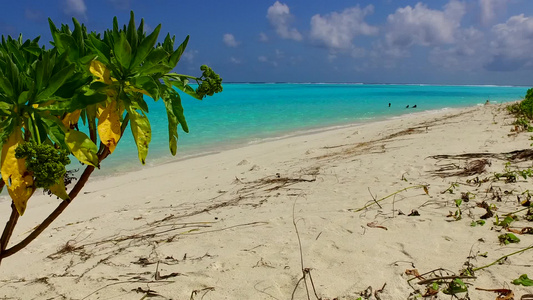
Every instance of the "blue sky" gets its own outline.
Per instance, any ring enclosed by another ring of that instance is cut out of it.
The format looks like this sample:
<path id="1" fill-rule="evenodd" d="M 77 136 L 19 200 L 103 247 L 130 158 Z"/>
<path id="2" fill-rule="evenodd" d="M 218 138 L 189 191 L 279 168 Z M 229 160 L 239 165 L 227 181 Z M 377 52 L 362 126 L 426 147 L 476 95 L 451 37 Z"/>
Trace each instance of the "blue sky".
<path id="1" fill-rule="evenodd" d="M 112 17 L 117 16 L 121 25 L 128 22 L 130 9 L 135 12 L 137 24 L 143 18 L 150 29 L 162 23 L 161 38 L 169 32 L 181 40 L 188 34 L 192 36 L 185 54 L 178 66 L 177 72 L 199 75 L 198 66 L 206 63 L 222 75 L 225 81 L 250 82 L 353 82 L 376 83 L 417 83 L 533 85 L 533 0 L 424 0 L 420 1 L 398 0 L 349 1 L 295 0 L 272 1 L 268 0 L 213 0 L 195 1 L 85 0 L 9 1 L 1 0 L 0 21 L 0 34 L 16 36 L 21 32 L 24 38 L 42 37 L 41 42 L 47 44 L 50 39 L 47 18 L 51 18 L 56 24 L 64 23 L 71 24 L 72 16 L 86 24 L 90 31 L 100 32 L 112 26 Z"/>

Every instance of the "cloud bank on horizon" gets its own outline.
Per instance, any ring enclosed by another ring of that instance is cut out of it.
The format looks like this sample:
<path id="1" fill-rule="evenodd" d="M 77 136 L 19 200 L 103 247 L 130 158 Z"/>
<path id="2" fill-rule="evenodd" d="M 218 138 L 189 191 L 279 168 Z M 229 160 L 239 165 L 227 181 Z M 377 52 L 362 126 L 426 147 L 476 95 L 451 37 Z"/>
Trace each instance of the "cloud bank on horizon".
<path id="1" fill-rule="evenodd" d="M 159 0 L 149 3 L 140 3 L 129 0 L 59 0 L 36 4 L 28 0 L 11 2 L 0 14 L 0 35 L 41 35 L 47 39 L 46 16 L 57 22 L 69 23 L 69 17 L 75 17 L 96 31 L 110 27 L 113 14 L 118 16 L 121 23 L 127 22 L 129 10 L 134 10 L 139 18 L 144 17 L 148 27 L 163 22 L 163 28 L 180 37 L 190 33 L 192 38 L 181 66 L 186 68 L 205 63 L 209 64 L 231 81 L 283 81 L 436 83 L 459 84 L 503 84 L 532 85 L 527 73 L 533 69 L 533 12 L 533 1 L 521 0 L 428 0 L 411 1 L 370 0 L 360 1 L 338 0 L 327 4 L 321 1 L 293 0 L 254 2 L 240 0 L 224 3 L 214 0 L 207 0 L 200 3 L 175 3 Z"/>

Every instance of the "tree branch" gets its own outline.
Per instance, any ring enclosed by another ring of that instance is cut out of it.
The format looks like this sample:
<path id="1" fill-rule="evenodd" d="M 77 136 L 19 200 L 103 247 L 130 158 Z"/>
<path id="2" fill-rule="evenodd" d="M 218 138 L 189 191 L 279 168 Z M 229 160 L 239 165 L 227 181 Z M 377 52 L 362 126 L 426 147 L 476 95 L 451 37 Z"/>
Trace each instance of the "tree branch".
<path id="1" fill-rule="evenodd" d="M 17 244 L 8 249 L 4 250 L 0 252 L 0 261 L 4 258 L 12 255 L 24 248 L 29 244 L 47 228 L 66 208 L 76 196 L 77 196 L 88 180 L 90 176 L 95 169 L 95 166 L 87 166 L 80 178 L 74 187 L 69 194 L 70 201 L 62 201 L 54 211 L 37 227 L 24 239 Z M 109 151 L 107 147 L 103 146 L 105 148 L 99 156 L 99 160 L 100 162 L 106 158 L 109 154 Z M 13 229 L 12 227 L 8 235 L 10 236 Z M 5 234 L 8 226 L 6 224 Z M 18 212 L 16 217 L 18 220 Z M 2 243 L 4 239 L 2 235 Z M 6 245 L 7 247 L 7 240 Z"/>
<path id="2" fill-rule="evenodd" d="M 0 264 L 1 262 L 3 257 L 4 251 L 6 248 L 10 238 L 18 220 L 19 216 L 18 212 L 15 207 L 13 202 L 12 201 L 11 206 L 12 211 L 9 219 L 5 227 L 0 240 Z"/>

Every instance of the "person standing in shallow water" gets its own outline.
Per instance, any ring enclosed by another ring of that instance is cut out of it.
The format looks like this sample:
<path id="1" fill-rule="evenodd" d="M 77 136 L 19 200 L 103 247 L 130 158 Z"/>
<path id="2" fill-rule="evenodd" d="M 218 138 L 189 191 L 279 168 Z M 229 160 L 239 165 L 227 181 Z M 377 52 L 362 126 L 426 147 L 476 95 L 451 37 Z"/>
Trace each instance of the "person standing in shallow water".
<path id="1" fill-rule="evenodd" d="M 391 107 L 391 103 L 388 103 L 388 107 Z"/>

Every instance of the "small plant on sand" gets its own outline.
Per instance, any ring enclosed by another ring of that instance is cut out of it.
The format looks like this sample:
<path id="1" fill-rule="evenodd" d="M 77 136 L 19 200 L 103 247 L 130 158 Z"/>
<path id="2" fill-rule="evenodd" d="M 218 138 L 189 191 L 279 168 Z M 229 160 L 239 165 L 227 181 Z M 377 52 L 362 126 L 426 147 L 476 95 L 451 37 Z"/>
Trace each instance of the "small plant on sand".
<path id="1" fill-rule="evenodd" d="M 479 220 L 470 222 L 472 223 L 469 225 L 472 227 L 481 226 L 485 225 L 486 221 L 482 219 Z"/>
<path id="2" fill-rule="evenodd" d="M 508 233 L 500 235 L 498 237 L 500 244 L 507 245 L 511 243 L 519 243 L 520 241 L 520 239 L 515 235 L 511 233 Z"/>
<path id="3" fill-rule="evenodd" d="M 443 194 L 448 193 L 453 194 L 456 188 L 457 189 L 459 186 L 460 185 L 456 182 L 452 182 L 449 187 L 445 190 L 440 193 Z"/>
<path id="4" fill-rule="evenodd" d="M 514 129 L 511 131 L 519 132 L 526 131 L 531 132 L 533 131 L 533 127 L 531 123 L 533 119 L 533 89 L 529 89 L 526 93 L 525 99 L 520 102 L 512 104 L 507 107 L 507 110 L 516 117 L 515 123 L 513 121 Z"/>
<path id="5" fill-rule="evenodd" d="M 508 183 L 513 183 L 517 181 L 517 179 L 522 178 L 526 180 L 529 178 L 533 177 L 533 168 L 511 170 L 511 163 L 507 162 L 502 173 L 495 173 L 494 176 L 496 180 L 501 180 L 499 179 L 505 178 L 505 182 Z"/>
<path id="6" fill-rule="evenodd" d="M 533 126 L 531 126 L 531 121 L 528 119 L 522 117 L 518 117 L 513 123 L 514 126 L 515 124 L 516 131 L 523 131 L 532 132 L 533 130 Z"/>
<path id="7" fill-rule="evenodd" d="M 520 102 L 520 110 L 523 115 L 530 119 L 533 119 L 533 89 L 529 89 L 526 93 L 525 99 L 524 100 Z"/>
<path id="8" fill-rule="evenodd" d="M 463 200 L 461 199 L 457 199 L 454 201 L 457 209 L 455 212 L 450 211 L 448 215 L 448 217 L 452 217 L 456 221 L 458 221 L 462 219 L 462 213 L 461 206 L 463 202 Z"/>
<path id="9" fill-rule="evenodd" d="M 528 275 L 526 274 L 522 274 L 520 277 L 512 281 L 513 284 L 518 285 L 529 286 L 533 286 L 533 280 L 528 278 Z"/>
<path id="10" fill-rule="evenodd" d="M 67 25 L 57 26 L 49 19 L 53 48 L 47 50 L 39 44 L 39 38 L 24 41 L 21 36 L 17 39 L 2 36 L 0 47 L 0 105 L 1 189 L 6 186 L 11 199 L 11 213 L 0 240 L 0 261 L 24 248 L 54 221 L 78 194 L 92 173 L 106 157 L 112 154 L 129 126 L 136 145 L 140 162 L 145 163 L 151 138 L 151 127 L 147 115 L 149 110 L 144 95 L 164 104 L 168 118 L 169 148 L 172 155 L 177 152 L 178 126 L 188 133 L 179 91 L 200 100 L 222 90 L 221 77 L 206 65 L 199 67 L 202 73 L 199 77 L 172 73 L 184 52 L 189 40 L 188 35 L 176 49 L 175 38 L 167 34 L 161 43 L 157 43 L 161 25 L 156 26 L 152 33 L 146 34 L 143 19 L 136 28 L 133 11 L 129 23 L 120 27 L 115 16 L 112 28 L 103 33 L 89 32 L 84 25 L 73 19 L 73 30 Z M 63 199 L 54 211 L 23 240 L 8 249 L 8 244 L 19 217 L 24 214 L 29 199 L 39 187 L 45 189 Z M 64 184 L 72 181 L 72 175 L 65 170 L 70 161 L 68 154 L 86 166 L 76 184 L 68 192 Z M 198 84 L 197 89 L 192 88 L 189 83 Z"/>
<path id="11" fill-rule="evenodd" d="M 469 283 L 465 282 L 468 280 L 477 278 L 469 274 L 465 274 L 457 275 L 453 272 L 445 269 L 439 268 L 423 274 L 419 274 L 418 269 L 406 270 L 406 275 L 413 275 L 416 276 L 408 280 L 408 283 L 415 291 L 409 299 L 416 299 L 418 295 L 424 298 L 429 297 L 435 297 L 440 292 L 449 295 L 454 299 L 469 299 L 468 288 Z M 417 285 L 420 286 L 425 286 L 425 290 L 422 294 L 422 291 L 411 284 L 413 280 L 418 280 Z"/>

